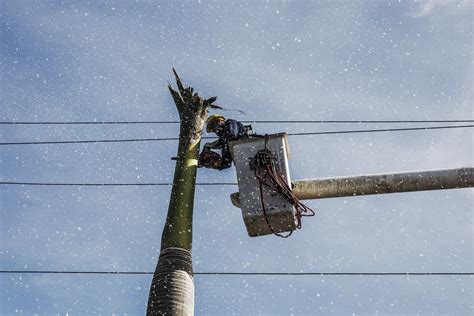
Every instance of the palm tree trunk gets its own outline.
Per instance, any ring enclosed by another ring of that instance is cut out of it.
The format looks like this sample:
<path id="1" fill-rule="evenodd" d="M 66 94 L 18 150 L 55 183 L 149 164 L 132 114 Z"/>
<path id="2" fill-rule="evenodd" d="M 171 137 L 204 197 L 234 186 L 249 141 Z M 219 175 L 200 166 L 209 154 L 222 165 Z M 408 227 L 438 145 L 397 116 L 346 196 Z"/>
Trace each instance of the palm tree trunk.
<path id="1" fill-rule="evenodd" d="M 215 101 L 215 97 L 205 100 L 198 96 L 191 87 L 184 88 L 179 77 L 173 69 L 179 90 L 175 91 L 169 84 L 169 88 L 180 116 L 180 134 L 176 166 L 168 213 L 162 237 L 161 252 L 151 285 L 147 309 L 147 315 L 194 315 L 194 288 L 191 251 L 192 247 L 192 220 L 196 177 L 201 134 L 207 114 L 207 108 Z"/>

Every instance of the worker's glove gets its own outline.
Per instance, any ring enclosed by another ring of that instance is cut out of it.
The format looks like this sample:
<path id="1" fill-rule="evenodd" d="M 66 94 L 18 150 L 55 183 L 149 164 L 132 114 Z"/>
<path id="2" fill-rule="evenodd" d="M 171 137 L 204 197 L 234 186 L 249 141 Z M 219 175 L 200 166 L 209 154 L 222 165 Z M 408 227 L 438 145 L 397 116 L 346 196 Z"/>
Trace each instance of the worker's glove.
<path id="1" fill-rule="evenodd" d="M 200 153 L 198 161 L 198 168 L 202 167 L 214 169 L 218 169 L 221 163 L 221 156 L 217 153 L 208 148 L 205 147 L 201 153 Z"/>
<path id="2" fill-rule="evenodd" d="M 199 154 L 198 161 L 198 168 L 207 167 L 207 157 L 209 153 L 210 149 L 208 145 L 206 144 L 203 149 L 201 153 Z"/>

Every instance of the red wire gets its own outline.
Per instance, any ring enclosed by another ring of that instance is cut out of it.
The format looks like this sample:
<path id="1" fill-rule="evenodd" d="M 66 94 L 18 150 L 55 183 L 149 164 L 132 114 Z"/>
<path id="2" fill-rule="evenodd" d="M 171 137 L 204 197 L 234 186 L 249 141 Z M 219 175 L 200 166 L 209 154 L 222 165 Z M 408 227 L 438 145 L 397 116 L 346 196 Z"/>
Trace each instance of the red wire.
<path id="1" fill-rule="evenodd" d="M 287 235 L 282 235 L 275 232 L 268 219 L 263 199 L 263 195 L 262 186 L 263 184 L 277 191 L 290 203 L 295 207 L 297 222 L 297 228 L 301 229 L 301 218 L 304 216 L 308 217 L 316 215 L 312 209 L 300 202 L 298 198 L 294 194 L 292 190 L 283 177 L 280 172 L 277 171 L 272 157 L 268 154 L 266 154 L 266 163 L 263 177 L 259 168 L 256 168 L 255 173 L 256 178 L 259 180 L 260 193 L 262 208 L 266 222 L 270 230 L 277 236 L 285 238 L 289 237 L 293 231 L 292 231 Z M 269 179 L 271 184 L 267 183 L 267 178 Z"/>
<path id="2" fill-rule="evenodd" d="M 283 238 L 288 238 L 293 232 L 293 230 L 288 233 L 287 235 L 283 235 L 279 233 L 275 232 L 269 221 L 266 211 L 266 210 L 263 197 L 263 189 L 262 185 L 264 182 L 258 174 L 257 176 L 257 170 L 255 170 L 255 174 L 258 179 L 260 180 L 259 183 L 260 195 L 262 208 L 264 215 L 265 220 L 267 225 L 272 233 L 277 236 Z"/>

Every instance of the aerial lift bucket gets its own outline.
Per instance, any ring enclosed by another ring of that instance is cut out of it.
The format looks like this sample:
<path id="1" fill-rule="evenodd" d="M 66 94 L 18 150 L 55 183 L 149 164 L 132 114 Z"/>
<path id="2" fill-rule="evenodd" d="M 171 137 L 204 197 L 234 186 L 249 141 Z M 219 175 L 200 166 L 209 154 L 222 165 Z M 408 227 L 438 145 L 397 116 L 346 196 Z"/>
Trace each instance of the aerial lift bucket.
<path id="1" fill-rule="evenodd" d="M 286 133 L 281 133 L 277 134 L 267 135 L 264 137 L 254 137 L 247 139 L 242 139 L 230 142 L 230 147 L 237 173 L 239 194 L 232 194 L 231 197 L 233 204 L 241 208 L 244 221 L 249 236 L 252 237 L 273 234 L 278 234 L 284 232 L 290 232 L 297 229 L 298 221 L 295 207 L 279 192 L 271 186 L 267 185 L 261 181 L 258 176 L 258 171 L 265 163 L 260 157 L 271 157 L 273 166 L 281 176 L 281 178 L 291 189 L 291 183 L 288 165 L 288 159 L 290 155 L 288 144 L 288 137 Z"/>

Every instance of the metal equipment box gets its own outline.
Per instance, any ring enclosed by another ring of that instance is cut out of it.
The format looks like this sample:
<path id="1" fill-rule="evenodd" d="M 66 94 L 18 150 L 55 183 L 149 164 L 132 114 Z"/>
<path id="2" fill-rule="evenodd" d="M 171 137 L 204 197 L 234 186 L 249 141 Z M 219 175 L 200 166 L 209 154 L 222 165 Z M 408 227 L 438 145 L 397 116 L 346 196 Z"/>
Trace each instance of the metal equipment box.
<path id="1" fill-rule="evenodd" d="M 296 211 L 293 205 L 288 202 L 281 194 L 271 187 L 261 184 L 255 173 L 255 162 L 254 158 L 260 150 L 268 149 L 274 159 L 274 166 L 291 189 L 291 184 L 288 163 L 289 153 L 287 133 L 279 133 L 265 136 L 267 138 L 259 137 L 254 137 L 230 142 L 230 149 L 232 153 L 237 173 L 238 186 L 240 195 L 240 206 L 248 234 L 252 237 L 277 233 L 292 231 L 296 229 L 297 225 Z"/>

